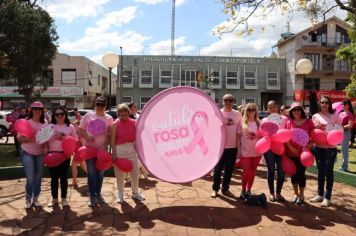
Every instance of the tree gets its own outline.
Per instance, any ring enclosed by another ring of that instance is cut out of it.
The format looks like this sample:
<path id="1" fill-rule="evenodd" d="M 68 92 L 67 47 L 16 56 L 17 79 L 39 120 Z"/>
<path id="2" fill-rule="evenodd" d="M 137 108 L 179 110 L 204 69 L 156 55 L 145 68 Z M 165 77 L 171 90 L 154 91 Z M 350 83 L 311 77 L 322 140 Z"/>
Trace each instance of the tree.
<path id="1" fill-rule="evenodd" d="M 252 20 L 252 18 L 258 18 L 267 22 L 271 13 L 278 9 L 289 18 L 288 21 L 291 20 L 294 11 L 303 11 L 313 24 L 322 16 L 325 21 L 325 15 L 332 10 L 338 8 L 347 12 L 348 16 L 346 20 L 351 26 L 348 32 L 351 42 L 349 46 L 341 48 L 337 51 L 337 58 L 344 60 L 349 61 L 353 69 L 351 77 L 351 83 L 346 87 L 345 91 L 349 97 L 356 97 L 356 26 L 356 0 L 304 0 L 219 0 L 224 6 L 224 13 L 228 15 L 228 24 L 218 26 L 213 33 L 220 35 L 229 32 L 234 32 L 238 35 L 249 34 L 253 33 L 254 29 L 249 24 Z"/>
<path id="2" fill-rule="evenodd" d="M 23 95 L 28 102 L 33 94 L 35 85 L 40 83 L 42 90 L 46 88 L 47 84 L 43 74 L 44 70 L 52 63 L 57 51 L 57 47 L 56 42 L 58 38 L 53 20 L 46 11 L 39 6 L 35 5 L 36 1 L 0 0 L 0 58 L 3 63 L 0 63 L 2 65 L 0 75 L 2 79 L 16 78 L 18 83 L 18 92 Z"/>

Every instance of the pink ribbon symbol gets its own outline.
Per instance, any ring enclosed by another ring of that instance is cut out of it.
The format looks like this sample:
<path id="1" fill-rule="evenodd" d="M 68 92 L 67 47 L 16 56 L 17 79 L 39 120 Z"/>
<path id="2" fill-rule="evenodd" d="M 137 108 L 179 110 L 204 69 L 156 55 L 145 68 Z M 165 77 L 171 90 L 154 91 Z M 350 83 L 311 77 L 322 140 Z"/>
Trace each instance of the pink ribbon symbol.
<path id="1" fill-rule="evenodd" d="M 206 113 L 201 111 L 195 113 L 192 119 L 191 126 L 194 136 L 193 138 L 186 148 L 188 153 L 191 154 L 194 149 L 195 149 L 198 144 L 204 156 L 206 156 L 208 152 L 208 148 L 205 141 L 203 137 L 204 132 L 208 129 L 208 117 Z"/>

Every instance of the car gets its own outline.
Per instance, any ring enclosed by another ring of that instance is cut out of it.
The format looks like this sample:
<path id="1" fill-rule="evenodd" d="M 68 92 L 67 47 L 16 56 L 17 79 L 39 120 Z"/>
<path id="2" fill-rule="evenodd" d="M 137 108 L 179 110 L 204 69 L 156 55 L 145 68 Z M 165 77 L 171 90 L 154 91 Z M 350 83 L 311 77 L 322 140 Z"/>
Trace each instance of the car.
<path id="1" fill-rule="evenodd" d="M 258 115 L 260 120 L 261 120 L 266 117 L 268 116 L 268 112 L 266 111 L 259 111 L 259 114 Z"/>
<path id="2" fill-rule="evenodd" d="M 75 111 L 71 110 L 69 111 L 68 112 L 68 117 L 71 122 L 75 119 L 74 112 Z M 92 111 L 93 110 L 85 109 L 80 109 L 82 110 L 78 110 L 78 111 L 82 117 L 87 113 Z"/>
<path id="3" fill-rule="evenodd" d="M 12 111 L 0 111 L 0 136 L 5 136 L 9 131 L 9 129 L 10 123 L 6 121 L 6 116 L 12 113 L 10 112 Z"/>
<path id="4" fill-rule="evenodd" d="M 115 109 L 113 109 L 109 111 L 106 111 L 107 114 L 111 116 L 112 116 L 113 119 L 116 120 L 118 116 L 117 114 L 117 110 Z"/>

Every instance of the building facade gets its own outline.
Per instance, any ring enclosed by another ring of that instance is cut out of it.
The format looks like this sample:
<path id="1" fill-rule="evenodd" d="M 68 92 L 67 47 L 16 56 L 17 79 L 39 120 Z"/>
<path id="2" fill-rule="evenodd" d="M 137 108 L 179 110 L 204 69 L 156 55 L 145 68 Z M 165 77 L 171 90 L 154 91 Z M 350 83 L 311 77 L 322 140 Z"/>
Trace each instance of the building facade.
<path id="1" fill-rule="evenodd" d="M 351 64 L 347 61 L 338 60 L 335 55 L 338 48 L 345 45 L 349 44 L 350 40 L 347 33 L 349 26 L 343 21 L 336 17 L 332 17 L 323 22 L 306 29 L 296 34 L 288 33 L 283 34 L 277 45 L 279 58 L 285 58 L 287 66 L 286 73 L 286 103 L 291 104 L 294 100 L 302 102 L 308 107 L 309 101 L 308 95 L 310 91 L 316 92 L 317 98 L 323 95 L 328 95 L 334 101 L 339 101 L 345 99 L 345 94 L 342 90 L 350 83 L 351 69 Z M 312 72 L 307 75 L 298 75 L 296 69 L 296 63 L 303 58 L 307 58 L 312 62 L 313 68 Z"/>
<path id="2" fill-rule="evenodd" d="M 48 86 L 47 90 L 42 92 L 38 92 L 40 96 L 39 99 L 45 103 L 47 107 L 52 108 L 60 105 L 68 108 L 72 108 L 76 107 L 81 108 L 93 108 L 94 98 L 101 95 L 108 96 L 109 86 L 109 70 L 85 57 L 81 56 L 70 56 L 62 53 L 58 53 L 51 66 L 44 72 L 44 76 L 47 80 Z M 12 79 L 8 80 L 0 80 L 0 98 L 3 109 L 10 109 L 16 104 L 25 104 L 24 97 L 16 92 L 17 87 L 17 83 L 16 79 Z M 114 104 L 116 92 L 116 75 L 113 74 L 112 79 L 112 99 Z M 36 92 L 40 89 L 40 84 L 35 89 Z"/>
<path id="3" fill-rule="evenodd" d="M 235 104 L 236 106 L 250 102 L 255 102 L 261 110 L 266 110 L 267 101 L 271 99 L 277 100 L 282 105 L 285 100 L 285 60 L 272 58 L 252 58 L 230 57 L 187 56 L 123 56 L 122 65 L 122 71 L 123 93 L 120 95 L 120 83 L 117 83 L 117 103 L 119 103 L 122 95 L 122 102 L 136 102 L 140 110 L 156 94 L 165 89 L 177 86 L 189 86 L 201 89 L 206 92 L 215 100 L 216 104 L 220 105 L 224 94 L 228 93 L 233 94 L 236 98 Z M 121 64 L 117 70 L 120 71 Z"/>

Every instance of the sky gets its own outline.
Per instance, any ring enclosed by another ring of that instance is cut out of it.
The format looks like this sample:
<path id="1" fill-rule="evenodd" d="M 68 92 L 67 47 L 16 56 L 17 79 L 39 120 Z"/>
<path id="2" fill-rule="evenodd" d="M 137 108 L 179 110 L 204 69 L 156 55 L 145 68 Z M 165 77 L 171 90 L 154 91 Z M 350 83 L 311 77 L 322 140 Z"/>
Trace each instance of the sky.
<path id="1" fill-rule="evenodd" d="M 123 49 L 123 55 L 169 55 L 171 42 L 171 0 L 48 0 L 42 3 L 42 7 L 47 10 L 54 19 L 59 37 L 58 44 L 60 53 L 65 53 L 72 56 L 85 56 L 101 64 L 101 58 L 107 52 L 112 52 L 120 54 L 120 45 Z M 176 55 L 185 55 L 261 57 L 270 55 L 273 47 L 280 37 L 280 33 L 287 32 L 286 21 L 289 17 L 278 11 L 272 12 L 266 21 L 256 18 L 251 19 L 250 26 L 254 29 L 254 33 L 250 35 L 238 36 L 234 33 L 226 33 L 219 37 L 212 33 L 217 26 L 231 24 L 227 21 L 227 17 L 223 12 L 223 5 L 217 0 L 176 0 L 176 12 L 175 51 Z M 303 12 L 297 11 L 293 15 L 290 25 L 290 31 L 296 33 L 312 25 L 306 18 Z M 340 11 L 332 11 L 328 16 L 336 15 L 343 19 L 345 14 Z M 261 29 L 267 26 L 266 30 Z"/>

